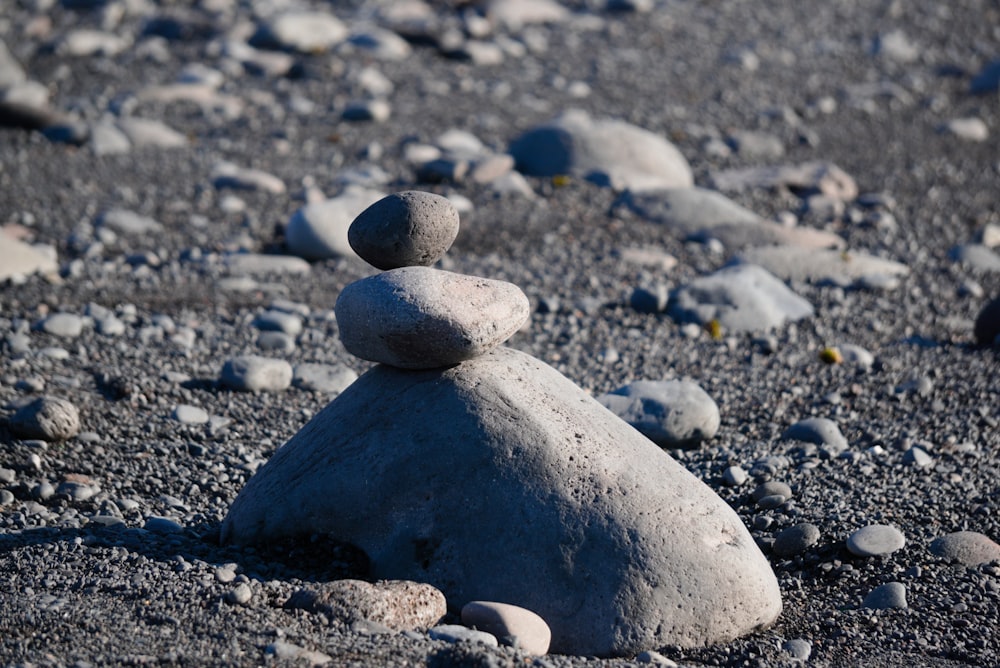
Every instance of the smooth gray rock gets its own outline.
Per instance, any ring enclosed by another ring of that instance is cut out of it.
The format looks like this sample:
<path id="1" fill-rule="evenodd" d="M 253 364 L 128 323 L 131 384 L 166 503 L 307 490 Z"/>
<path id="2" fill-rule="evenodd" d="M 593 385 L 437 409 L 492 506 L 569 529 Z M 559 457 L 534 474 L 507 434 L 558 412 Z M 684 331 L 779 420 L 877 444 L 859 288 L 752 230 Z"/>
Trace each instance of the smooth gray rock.
<path id="1" fill-rule="evenodd" d="M 298 388 L 309 391 L 326 393 L 335 395 L 340 393 L 358 378 L 357 374 L 353 369 L 341 364 L 336 365 L 316 363 L 302 363 L 295 365 L 293 371 L 293 385 Z"/>
<path id="2" fill-rule="evenodd" d="M 527 132 L 512 142 L 510 149 L 519 171 L 532 176 L 572 175 L 620 190 L 640 191 L 691 187 L 694 183 L 689 163 L 674 145 L 662 137 L 639 127 L 617 120 L 594 120 L 584 111 L 570 110 L 549 122 Z"/>
<path id="3" fill-rule="evenodd" d="M 97 220 L 97 224 L 111 229 L 118 233 L 132 236 L 155 235 L 162 233 L 164 229 L 163 224 L 150 217 L 125 209 L 112 209 L 103 213 Z"/>
<path id="4" fill-rule="evenodd" d="M 863 557 L 886 556 L 902 548 L 905 544 L 905 537 L 899 529 L 893 526 L 877 524 L 863 527 L 852 533 L 846 541 L 846 548 L 854 555 Z"/>
<path id="5" fill-rule="evenodd" d="M 303 326 L 301 318 L 294 314 L 276 310 L 269 310 L 260 314 L 254 319 L 253 324 L 256 328 L 263 331 L 282 332 L 291 336 L 296 336 L 302 332 Z"/>
<path id="6" fill-rule="evenodd" d="M 177 131 L 158 120 L 133 117 L 125 117 L 118 120 L 117 126 L 128 139 L 135 148 L 149 147 L 160 148 L 182 148 L 188 146 L 190 142 L 187 136 Z"/>
<path id="7" fill-rule="evenodd" d="M 542 655 L 546 654 L 551 641 L 551 630 L 542 618 L 530 610 L 508 604 L 489 601 L 473 601 L 464 605 L 461 610 L 461 620 L 466 626 L 490 633 L 507 645 L 512 645 L 529 654 Z"/>
<path id="8" fill-rule="evenodd" d="M 237 275 L 284 274 L 305 274 L 311 271 L 310 264 L 300 257 L 284 255 L 276 255 L 257 253 L 234 253 L 224 257 L 223 263 L 230 272 Z"/>
<path id="9" fill-rule="evenodd" d="M 789 557 L 797 555 L 803 552 L 819 541 L 820 535 L 819 528 L 810 523 L 800 523 L 784 529 L 777 534 L 772 549 L 776 556 L 783 557 Z"/>
<path id="10" fill-rule="evenodd" d="M 720 416 L 717 404 L 696 382 L 688 380 L 671 380 L 667 381 L 637 381 L 597 398 L 599 402 L 661 447 L 691 447 L 714 437 L 720 425 Z"/>
<path id="11" fill-rule="evenodd" d="M 327 618 L 338 620 L 348 625 L 356 621 L 365 620 L 381 624 L 395 631 L 412 630 L 426 630 L 441 620 L 448 611 L 444 594 L 430 585 L 416 582 L 396 580 L 381 581 L 374 583 L 351 579 L 330 581 L 313 583 L 298 591 L 286 602 L 285 607 L 302 609 L 315 613 L 323 613 Z"/>
<path id="12" fill-rule="evenodd" d="M 941 536 L 933 540 L 929 547 L 932 554 L 971 567 L 977 566 L 983 563 L 1000 561 L 1000 546 L 990 538 L 982 533 L 971 531 L 960 531 Z"/>
<path id="13" fill-rule="evenodd" d="M 336 197 L 318 202 L 309 203 L 293 214 L 285 230 L 286 244 L 292 253 L 308 260 L 317 260 L 347 256 L 351 257 L 356 255 L 349 242 L 349 228 L 353 220 L 368 207 L 383 197 L 385 193 L 356 186 L 349 186 L 343 193 Z"/>
<path id="14" fill-rule="evenodd" d="M 259 26 L 257 31 L 251 39 L 251 44 L 256 47 L 283 49 L 312 54 L 328 51 L 345 40 L 349 33 L 348 28 L 333 13 L 321 11 L 286 11 L 270 18 Z"/>
<path id="15" fill-rule="evenodd" d="M 939 131 L 945 134 L 949 134 L 966 141 L 975 142 L 985 142 L 989 137 L 989 127 L 981 118 L 975 117 L 952 118 L 939 126 Z"/>
<path id="16" fill-rule="evenodd" d="M 46 396 L 35 399 L 19 409 L 10 417 L 8 425 L 12 433 L 19 438 L 38 439 L 49 441 L 61 441 L 74 437 L 80 430 L 80 416 L 78 408 L 72 402 L 56 397 Z"/>
<path id="17" fill-rule="evenodd" d="M 70 339 L 79 337 L 83 331 L 84 325 L 84 319 L 79 315 L 68 313 L 54 313 L 44 318 L 36 324 L 35 329 L 39 330 L 57 337 Z"/>
<path id="18" fill-rule="evenodd" d="M 212 184 L 217 189 L 229 189 L 265 192 L 276 195 L 282 194 L 287 190 L 283 181 L 273 174 L 257 169 L 241 167 L 229 162 L 221 162 L 214 167 L 212 173 Z"/>
<path id="19" fill-rule="evenodd" d="M 910 273 L 908 267 L 900 263 L 853 251 L 843 251 L 827 249 L 784 246 L 768 246 L 745 249 L 735 258 L 734 262 L 761 266 L 781 279 L 817 283 L 831 283 L 836 285 L 869 288 L 891 289 L 898 285 L 898 279 Z"/>
<path id="20" fill-rule="evenodd" d="M 813 417 L 801 420 L 787 428 L 782 435 L 782 439 L 790 439 L 802 441 L 832 448 L 839 452 L 847 449 L 849 445 L 847 440 L 843 435 L 835 422 L 827 418 L 817 418 Z"/>
<path id="21" fill-rule="evenodd" d="M 10 237 L 0 232 L 0 281 L 20 277 L 24 277 L 39 272 L 45 274 L 53 274 L 58 271 L 58 263 L 50 256 L 19 240 Z"/>
<path id="22" fill-rule="evenodd" d="M 952 248 L 949 253 L 951 259 L 977 271 L 986 272 L 1000 272 L 1000 256 L 992 249 L 982 244 L 964 244 Z"/>
<path id="23" fill-rule="evenodd" d="M 537 612 L 553 630 L 552 652 L 622 656 L 669 644 L 692 646 L 724 641 L 770 624 L 781 611 L 780 591 L 769 565 L 734 511 L 696 477 L 547 364 L 505 347 L 488 354 L 448 369 L 405 371 L 382 365 L 367 372 L 276 452 L 240 492 L 222 526 L 224 543 L 248 544 L 323 532 L 358 546 L 369 556 L 373 577 L 416 580 L 438 586 L 456 608 L 472 600 L 500 600 Z"/>
<path id="24" fill-rule="evenodd" d="M 666 312 L 679 323 L 693 322 L 703 326 L 716 319 L 725 332 L 762 332 L 779 327 L 789 320 L 798 320 L 813 315 L 813 308 L 810 303 L 790 290 L 784 283 L 762 268 L 747 264 L 724 268 L 710 275 L 697 279 L 673 292 Z"/>
<path id="25" fill-rule="evenodd" d="M 908 606 L 906 598 L 906 590 L 905 585 L 899 582 L 890 582 L 879 586 L 872 590 L 865 598 L 863 602 L 863 607 L 871 609 L 881 610 L 890 609 L 906 609 Z"/>
<path id="26" fill-rule="evenodd" d="M 751 188 L 786 188 L 805 195 L 819 193 L 843 201 L 853 201 L 858 195 L 858 188 L 854 179 L 835 164 L 819 161 L 790 165 L 762 166 L 729 169 L 713 173 L 712 178 L 715 186 L 721 191 L 738 191 Z"/>
<path id="27" fill-rule="evenodd" d="M 469 628 L 465 626 L 452 624 L 444 624 L 430 629 L 428 634 L 431 639 L 454 643 L 476 643 L 491 647 L 498 647 L 498 640 L 494 635 L 490 633 Z"/>
<path id="28" fill-rule="evenodd" d="M 444 197 L 423 191 L 405 191 L 386 196 L 367 208 L 353 221 L 348 230 L 348 241 L 357 255 L 378 269 L 385 270 L 408 266 L 431 266 L 440 259 L 451 246 L 459 231 L 459 215 L 451 201 Z"/>
<path id="29" fill-rule="evenodd" d="M 202 408 L 192 405 L 182 404 L 175 407 L 172 413 L 172 417 L 183 424 L 193 425 L 209 423 L 210 414 Z"/>
<path id="30" fill-rule="evenodd" d="M 427 267 L 403 267 L 356 281 L 345 287 L 336 301 L 335 310 L 341 341 L 349 352 L 360 358 L 403 368 L 420 369 L 450 365 L 478 356 L 503 343 L 523 325 L 530 313 L 530 305 L 524 293 L 512 283 L 452 273 Z"/>
<path id="31" fill-rule="evenodd" d="M 285 360 L 250 355 L 233 357 L 225 362 L 220 375 L 220 383 L 232 389 L 244 391 L 280 391 L 286 389 L 290 386 L 293 375 L 292 366 Z"/>

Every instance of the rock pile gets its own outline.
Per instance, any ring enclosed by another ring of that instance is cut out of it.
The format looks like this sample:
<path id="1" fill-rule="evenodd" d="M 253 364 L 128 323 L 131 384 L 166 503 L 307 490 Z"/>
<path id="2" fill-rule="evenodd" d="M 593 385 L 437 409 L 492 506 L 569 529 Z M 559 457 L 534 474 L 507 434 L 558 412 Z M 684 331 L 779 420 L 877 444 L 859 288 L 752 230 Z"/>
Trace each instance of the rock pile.
<path id="1" fill-rule="evenodd" d="M 432 268 L 457 235 L 457 216 L 443 197 L 412 191 L 388 196 L 359 215 L 348 232 L 354 252 L 385 271 L 346 286 L 334 306 L 342 341 L 352 354 L 380 363 L 352 384 L 277 452 L 238 495 L 222 527 L 223 541 L 243 544 L 324 533 L 359 546 L 369 557 L 373 577 L 426 582 L 441 590 L 454 610 L 476 601 L 471 610 L 532 651 L 543 651 L 537 617 L 550 627 L 552 651 L 571 654 L 626 655 L 665 645 L 694 646 L 728 640 L 772 623 L 781 610 L 780 592 L 771 568 L 734 511 L 699 480 L 651 442 L 554 369 L 529 356 L 500 345 L 522 326 L 530 311 L 523 291 L 511 284 Z M 509 620 L 501 602 L 536 613 L 516 616 L 531 622 L 526 630 Z"/>

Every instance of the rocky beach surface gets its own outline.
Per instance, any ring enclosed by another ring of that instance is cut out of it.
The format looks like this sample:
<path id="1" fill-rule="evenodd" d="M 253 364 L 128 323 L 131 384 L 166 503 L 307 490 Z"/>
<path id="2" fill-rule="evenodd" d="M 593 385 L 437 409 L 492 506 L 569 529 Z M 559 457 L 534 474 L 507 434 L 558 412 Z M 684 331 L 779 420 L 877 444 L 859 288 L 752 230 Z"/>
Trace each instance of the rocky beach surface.
<path id="1" fill-rule="evenodd" d="M 1000 421 L 1000 11 L 992 2 L 697 2 L 690 0 L 311 1 L 307 0 L 13 0 L 0 13 L 0 666 L 186 665 L 477 666 L 983 666 L 1000 664 L 1000 519 L 996 510 Z"/>

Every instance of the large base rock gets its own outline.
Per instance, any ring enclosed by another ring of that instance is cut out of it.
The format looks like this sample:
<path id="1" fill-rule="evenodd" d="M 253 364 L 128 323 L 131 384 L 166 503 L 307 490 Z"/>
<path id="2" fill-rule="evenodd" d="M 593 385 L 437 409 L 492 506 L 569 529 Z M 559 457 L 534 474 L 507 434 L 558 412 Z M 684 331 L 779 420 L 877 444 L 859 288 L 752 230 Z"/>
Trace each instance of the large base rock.
<path id="1" fill-rule="evenodd" d="M 520 605 L 539 614 L 551 627 L 553 653 L 624 655 L 667 645 L 694 646 L 728 640 L 774 622 L 781 609 L 780 591 L 770 566 L 735 513 L 717 495 L 665 453 L 552 368 L 522 353 L 501 347 L 484 356 L 447 369 L 405 371 L 386 366 L 374 367 L 332 402 L 274 455 L 237 497 L 222 528 L 224 542 L 250 543 L 303 534 L 326 533 L 366 550 L 375 577 L 424 581 L 441 589 L 454 609 L 476 599 Z"/>

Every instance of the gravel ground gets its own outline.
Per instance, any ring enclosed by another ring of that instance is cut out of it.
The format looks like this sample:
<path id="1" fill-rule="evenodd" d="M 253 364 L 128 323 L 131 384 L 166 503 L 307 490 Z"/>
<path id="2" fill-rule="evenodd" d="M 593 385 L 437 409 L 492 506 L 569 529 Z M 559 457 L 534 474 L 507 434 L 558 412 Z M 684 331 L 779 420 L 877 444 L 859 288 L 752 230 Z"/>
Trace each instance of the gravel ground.
<path id="1" fill-rule="evenodd" d="M 34 277 L 0 286 L 0 405 L 8 418 L 26 400 L 49 393 L 78 407 L 83 431 L 64 443 L 17 439 L 0 423 L 0 487 L 10 492 L 0 511 L 0 661 L 5 665 L 278 665 L 282 641 L 327 655 L 336 666 L 513 666 L 533 661 L 513 650 L 472 648 L 415 636 L 344 629 L 282 604 L 304 581 L 363 575 L 363 557 L 328 541 L 239 550 L 217 544 L 218 528 L 232 500 L 256 468 L 331 398 L 315 391 L 235 393 L 217 383 L 222 364 L 235 354 L 261 353 L 252 321 L 279 298 L 308 306 L 304 330 L 287 360 L 368 367 L 341 347 L 331 309 L 342 287 L 372 271 L 356 258 L 316 262 L 309 273 L 259 276 L 249 290 L 228 290 L 221 255 L 230 251 L 280 252 L 283 227 L 311 185 L 333 196 L 347 170 L 377 166 L 388 174 L 383 191 L 417 188 L 467 198 L 473 206 L 444 265 L 448 270 L 512 281 L 543 307 L 508 344 L 547 362 L 595 395 L 637 379 L 693 378 L 717 401 L 723 420 L 718 434 L 699 448 L 671 453 L 734 507 L 770 556 L 786 607 L 773 628 L 723 646 L 658 650 L 682 665 L 780 665 L 796 663 L 786 641 L 805 640 L 815 666 L 983 666 L 1000 664 L 1000 564 L 954 565 L 927 550 L 934 538 L 964 529 L 1000 539 L 997 499 L 1000 404 L 997 349 L 975 347 L 971 324 L 987 300 L 1000 294 L 1000 273 L 956 261 L 950 251 L 1000 221 L 1000 97 L 972 94 L 969 80 L 1000 53 L 1000 10 L 989 0 L 955 2 L 654 2 L 650 12 L 608 12 L 599 3 L 565 2 L 575 17 L 562 23 L 492 33 L 483 40 L 510 47 L 500 65 L 460 61 L 420 42 L 400 61 L 341 51 L 299 55 L 287 76 L 231 74 L 222 90 L 246 105 L 233 119 L 186 103 L 132 102 L 138 90 L 173 81 L 189 62 L 218 67 L 218 37 L 254 16 L 251 2 L 24 2 L 0 9 L 0 36 L 31 78 L 49 87 L 52 107 L 90 122 L 125 108 L 181 131 L 188 145 L 103 155 L 17 128 L 0 128 L 0 223 L 58 251 L 60 277 Z M 406 141 L 430 141 L 449 128 L 468 130 L 501 153 L 515 136 L 571 106 L 633 123 L 675 141 L 703 186 L 721 168 L 825 160 L 844 168 L 863 192 L 882 195 L 874 210 L 864 198 L 831 215 L 803 209 L 805 201 L 788 190 L 755 189 L 730 196 L 768 219 L 792 211 L 802 224 L 838 233 L 849 246 L 910 267 L 898 288 L 883 291 L 794 283 L 793 289 L 813 303 L 817 315 L 768 334 L 691 336 L 664 314 L 639 313 L 628 306 L 632 289 L 660 283 L 675 288 L 724 265 L 730 253 L 677 237 L 663 226 L 622 212 L 612 191 L 579 179 L 527 178 L 534 197 L 469 182 L 422 183 L 402 155 Z M 385 122 L 346 122 L 339 117 L 347 101 L 364 96 L 355 76 L 365 66 L 376 67 L 395 87 Z M 103 25 L 138 39 L 116 56 L 72 57 L 54 45 L 70 28 Z M 850 445 L 845 454 L 830 459 L 781 433 L 810 415 L 834 419 Z M 905 533 L 906 546 L 888 557 L 858 558 L 844 548 L 847 536 L 867 524 L 891 524 Z M 211 170 L 222 160 L 266 171 L 286 183 L 287 193 L 214 188 Z M 108 308 L 125 326 L 111 337 L 87 321 L 80 334 L 63 338 L 30 328 L 50 313 L 100 316 Z M 102 235 L 93 223 L 113 207 L 133 210 L 163 223 L 159 233 Z M 820 540 L 792 558 L 768 552 L 779 530 L 807 521 L 819 528 Z M 783 156 L 708 149 L 749 130 L 780 139 Z M 820 361 L 821 349 L 849 341 L 876 356 L 869 370 Z M 907 608 L 874 611 L 861 603 L 872 589 L 889 581 L 906 585 Z M 668 272 L 623 263 L 622 248 L 660 249 L 679 260 Z M 760 509 L 750 493 L 767 478 L 790 484 L 794 499 L 775 509 Z M 953 118 L 981 118 L 992 136 L 975 142 L 938 129 Z M 547 656 L 537 666 L 625 666 L 636 660 Z M 357 23 L 380 3 L 355 1 L 331 5 L 347 24 Z M 177 405 L 198 405 L 213 417 L 208 424 L 183 424 L 172 415 Z M 155 15 L 175 18 L 173 37 L 151 39 L 148 19 Z M 749 482 L 730 487 L 722 473 L 734 464 L 751 473 Z M 435 1 L 437 15 L 454 22 L 466 8 Z M 925 467 L 911 462 L 913 445 L 931 455 Z M 245 604 L 233 603 L 240 583 L 252 594 Z M 893 33 L 908 47 L 886 54 Z M 90 520 L 96 515 L 119 518 L 111 527 Z"/>

